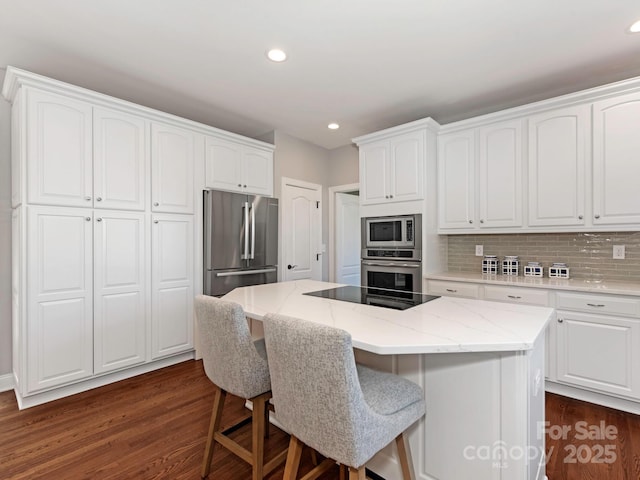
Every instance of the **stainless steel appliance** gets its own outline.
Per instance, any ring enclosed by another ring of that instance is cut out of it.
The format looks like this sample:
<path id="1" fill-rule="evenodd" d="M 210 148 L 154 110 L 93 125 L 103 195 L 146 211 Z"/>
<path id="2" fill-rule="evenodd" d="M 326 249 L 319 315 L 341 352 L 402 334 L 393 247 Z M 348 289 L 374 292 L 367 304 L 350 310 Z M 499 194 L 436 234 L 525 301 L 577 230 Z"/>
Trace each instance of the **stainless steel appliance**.
<path id="1" fill-rule="evenodd" d="M 236 287 L 277 282 L 278 208 L 278 200 L 270 197 L 246 195 L 212 190 L 204 192 L 204 294 L 215 296 L 224 295 Z"/>
<path id="2" fill-rule="evenodd" d="M 418 293 L 422 293 L 422 231 L 421 214 L 403 216 L 367 218 L 362 218 L 362 232 L 361 285 L 366 287 Z"/>
<path id="3" fill-rule="evenodd" d="M 404 215 L 406 216 L 384 217 L 374 217 L 364 218 L 362 222 L 365 243 L 362 248 L 401 248 L 414 249 L 416 244 L 416 239 L 421 236 L 421 229 L 417 229 L 416 218 L 421 215 Z"/>

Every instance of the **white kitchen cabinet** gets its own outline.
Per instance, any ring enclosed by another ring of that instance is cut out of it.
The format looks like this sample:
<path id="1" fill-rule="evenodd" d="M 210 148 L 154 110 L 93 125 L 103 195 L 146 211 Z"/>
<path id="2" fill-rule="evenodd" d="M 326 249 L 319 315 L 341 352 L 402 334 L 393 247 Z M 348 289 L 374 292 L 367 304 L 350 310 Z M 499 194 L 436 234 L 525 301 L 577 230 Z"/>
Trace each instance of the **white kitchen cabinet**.
<path id="1" fill-rule="evenodd" d="M 460 297 L 467 298 L 472 298 L 476 299 L 480 298 L 480 287 L 478 284 L 461 282 L 439 281 L 435 280 L 427 280 L 427 293 L 432 295 Z"/>
<path id="2" fill-rule="evenodd" d="M 146 302 L 147 296 L 146 288 L 148 280 L 146 254 L 148 247 L 148 236 L 144 213 L 95 210 L 94 226 L 94 349 L 95 355 L 94 370 L 96 374 L 103 373 L 146 362 L 147 314 Z"/>
<path id="3" fill-rule="evenodd" d="M 21 325 L 21 331 L 26 337 L 26 361 L 27 391 L 32 392 L 93 376 L 93 307 L 92 244 L 93 210 L 87 209 L 33 206 L 27 208 L 26 253 L 27 257 L 26 286 L 27 303 L 26 322 Z"/>
<path id="4" fill-rule="evenodd" d="M 425 139 L 423 131 L 414 131 L 371 143 L 359 144 L 360 168 L 360 198 L 363 205 L 369 204 L 399 202 L 424 199 L 424 169 Z"/>
<path id="5" fill-rule="evenodd" d="M 92 207 L 92 106 L 88 103 L 60 95 L 29 88 L 25 90 L 26 98 L 26 174 L 28 203 L 39 204 L 84 207 Z M 20 174 L 21 170 L 18 166 L 16 173 Z"/>
<path id="6" fill-rule="evenodd" d="M 193 348 L 193 272 L 194 266 L 193 217 L 186 215 L 153 214 L 152 227 L 152 308 L 151 317 L 152 359 L 181 352 Z"/>
<path id="7" fill-rule="evenodd" d="M 195 135 L 192 131 L 157 122 L 153 122 L 151 126 L 151 168 L 152 190 L 152 211 L 170 213 L 193 213 L 194 207 L 194 149 Z"/>
<path id="8" fill-rule="evenodd" d="M 144 210 L 146 205 L 146 186 L 148 167 L 148 125 L 144 118 L 101 107 L 93 107 L 93 162 L 93 192 L 95 208 L 137 210 Z"/>
<path id="9" fill-rule="evenodd" d="M 478 162 L 478 215 L 480 228 L 507 227 L 520 227 L 522 223 L 522 166 L 523 162 L 522 149 L 522 120 L 516 120 L 486 126 L 478 129 Z"/>
<path id="10" fill-rule="evenodd" d="M 475 218 L 475 189 L 476 183 L 475 170 L 476 166 L 475 157 L 475 130 L 472 129 L 439 136 L 438 141 L 438 223 L 440 229 L 473 229 Z"/>
<path id="11" fill-rule="evenodd" d="M 593 103 L 593 225 L 640 225 L 640 197 L 637 186 L 640 175 L 640 164 L 638 157 L 640 150 L 640 93 L 632 93 Z"/>
<path id="12" fill-rule="evenodd" d="M 555 110 L 529 116 L 528 180 L 529 200 L 528 204 L 529 218 L 529 226 L 539 227 L 562 226 L 585 226 L 585 202 L 586 170 L 588 165 L 590 132 L 590 115 L 589 106 L 585 104 Z"/>
<path id="13" fill-rule="evenodd" d="M 513 287 L 486 285 L 484 288 L 484 299 L 492 301 L 496 301 L 512 303 L 533 305 L 542 306 L 549 306 L 549 291 L 542 289 L 531 288 Z"/>
<path id="14" fill-rule="evenodd" d="M 559 309 L 557 323 L 557 381 L 566 383 L 592 390 L 640 399 L 640 320 L 612 316 L 584 314 Z"/>
<path id="15" fill-rule="evenodd" d="M 205 184 L 207 188 L 236 192 L 269 196 L 273 196 L 273 150 L 268 148 L 260 148 L 243 145 L 215 137 L 206 137 L 205 142 L 206 179 Z"/>
<path id="16" fill-rule="evenodd" d="M 522 120 L 517 120 L 488 125 L 477 129 L 473 128 L 443 135 L 439 139 L 438 171 L 439 175 L 439 216 L 438 223 L 441 230 L 464 230 L 473 231 L 479 229 L 520 227 L 522 223 Z"/>

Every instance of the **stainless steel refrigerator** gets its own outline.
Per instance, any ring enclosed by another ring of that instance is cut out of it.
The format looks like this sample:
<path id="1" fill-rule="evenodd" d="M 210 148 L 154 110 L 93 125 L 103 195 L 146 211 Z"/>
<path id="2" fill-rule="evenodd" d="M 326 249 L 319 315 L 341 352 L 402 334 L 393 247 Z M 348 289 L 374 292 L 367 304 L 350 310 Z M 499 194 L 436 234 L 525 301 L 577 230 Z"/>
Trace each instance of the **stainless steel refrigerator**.
<path id="1" fill-rule="evenodd" d="M 278 200 L 274 198 L 241 194 L 212 190 L 204 192 L 204 294 L 215 296 L 224 295 L 236 287 L 277 282 L 278 223 Z"/>

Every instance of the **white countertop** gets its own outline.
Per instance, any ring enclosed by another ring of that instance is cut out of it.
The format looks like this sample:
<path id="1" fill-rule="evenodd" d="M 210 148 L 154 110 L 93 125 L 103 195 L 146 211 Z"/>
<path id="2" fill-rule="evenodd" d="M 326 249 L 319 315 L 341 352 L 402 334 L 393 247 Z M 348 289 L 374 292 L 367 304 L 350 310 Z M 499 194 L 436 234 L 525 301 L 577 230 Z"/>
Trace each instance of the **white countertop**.
<path id="1" fill-rule="evenodd" d="M 530 349 L 549 321 L 555 314 L 552 308 L 528 306 L 477 300 L 443 297 L 402 311 L 386 308 L 308 296 L 302 293 L 338 287 L 340 284 L 306 280 L 237 288 L 222 298 L 239 303 L 243 307 L 248 317 L 260 320 L 268 313 L 274 312 L 344 329 L 351 333 L 354 347 L 379 354 L 408 354 L 462 352 L 516 351 Z"/>
<path id="2" fill-rule="evenodd" d="M 582 292 L 615 294 L 624 295 L 640 296 L 640 282 L 632 282 L 604 280 L 600 282 L 593 282 L 583 279 L 562 279 L 543 277 L 533 277 L 502 275 L 491 275 L 479 273 L 459 272 L 444 272 L 435 274 L 428 274 L 424 276 L 425 279 L 432 280 L 457 281 L 462 282 L 492 284 L 497 285 L 540 288 L 558 290 L 566 290 Z"/>

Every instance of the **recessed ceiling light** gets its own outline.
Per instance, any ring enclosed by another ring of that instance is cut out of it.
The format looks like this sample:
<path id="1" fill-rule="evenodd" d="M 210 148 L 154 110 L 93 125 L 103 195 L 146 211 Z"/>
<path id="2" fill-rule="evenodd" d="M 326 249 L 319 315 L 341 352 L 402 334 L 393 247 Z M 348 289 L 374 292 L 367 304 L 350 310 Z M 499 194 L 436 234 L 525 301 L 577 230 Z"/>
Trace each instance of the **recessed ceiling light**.
<path id="1" fill-rule="evenodd" d="M 340 127 L 338 123 L 330 123 L 329 125 L 328 123 L 328 128 L 332 130 L 336 130 Z"/>
<path id="2" fill-rule="evenodd" d="M 632 33 L 639 33 L 640 31 L 640 20 L 638 20 L 629 27 L 629 32 Z"/>
<path id="3" fill-rule="evenodd" d="M 283 62 L 287 59 L 287 55 L 283 50 L 279 49 L 272 49 L 267 52 L 267 56 L 271 61 L 276 62 Z"/>

